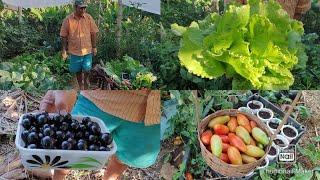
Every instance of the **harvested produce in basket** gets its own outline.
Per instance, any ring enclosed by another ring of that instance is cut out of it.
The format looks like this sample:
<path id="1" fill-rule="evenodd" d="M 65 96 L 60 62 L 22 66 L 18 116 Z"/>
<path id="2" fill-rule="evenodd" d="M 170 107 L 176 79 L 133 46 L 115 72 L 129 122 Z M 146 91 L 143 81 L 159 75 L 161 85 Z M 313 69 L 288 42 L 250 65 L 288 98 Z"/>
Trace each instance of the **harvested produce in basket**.
<path id="1" fill-rule="evenodd" d="M 239 125 L 236 129 L 236 135 L 242 139 L 245 143 L 246 144 L 250 144 L 251 140 L 250 134 L 249 133 L 244 127 L 240 126 Z"/>
<path id="2" fill-rule="evenodd" d="M 229 147 L 227 152 L 230 162 L 235 165 L 239 165 L 243 164 L 242 162 L 242 158 L 240 153 L 238 149 L 232 146 L 230 148 Z"/>
<path id="3" fill-rule="evenodd" d="M 256 142 L 250 135 L 250 145 L 252 145 L 256 146 Z"/>
<path id="4" fill-rule="evenodd" d="M 260 157 L 264 156 L 265 152 L 260 148 L 256 146 L 251 145 L 247 145 L 247 151 L 245 151 L 245 154 L 250 156 L 253 157 Z"/>
<path id="5" fill-rule="evenodd" d="M 269 140 L 267 134 L 259 128 L 257 127 L 256 127 L 252 129 L 252 135 L 256 141 L 257 141 L 263 145 L 267 145 L 269 142 Z"/>
<path id="6" fill-rule="evenodd" d="M 252 132 L 252 129 L 250 124 L 247 124 L 242 126 L 243 127 L 250 133 Z"/>
<path id="7" fill-rule="evenodd" d="M 227 163 L 231 163 L 230 162 L 228 155 L 226 153 L 222 153 L 220 157 L 221 160 Z"/>
<path id="8" fill-rule="evenodd" d="M 239 113 L 235 116 L 221 116 L 213 118 L 208 124 L 208 129 L 203 132 L 200 136 L 201 141 L 210 152 L 221 160 L 229 164 L 239 165 L 252 163 L 258 161 L 258 159 L 265 155 L 265 145 L 269 144 L 269 139 L 266 133 L 262 129 L 258 127 L 257 123 L 253 120 L 249 120 L 247 116 Z"/>
<path id="9" fill-rule="evenodd" d="M 229 129 L 226 125 L 220 124 L 215 124 L 214 127 L 214 133 L 220 135 L 227 135 L 229 133 Z"/>
<path id="10" fill-rule="evenodd" d="M 253 157 L 243 154 L 241 154 L 242 159 L 244 163 L 249 164 L 247 163 L 252 163 L 257 161 L 257 159 Z"/>
<path id="11" fill-rule="evenodd" d="M 208 125 L 208 127 L 213 128 L 215 124 L 223 124 L 227 123 L 230 119 L 230 116 L 218 116 L 220 117 L 216 117 L 211 120 Z"/>
<path id="12" fill-rule="evenodd" d="M 223 143 L 229 143 L 229 137 L 226 135 L 219 135 Z"/>
<path id="13" fill-rule="evenodd" d="M 250 124 L 249 120 L 248 119 L 245 115 L 238 113 L 237 116 L 237 120 L 238 124 L 242 126 Z"/>
<path id="14" fill-rule="evenodd" d="M 102 133 L 99 124 L 95 122 L 91 121 L 90 117 L 86 117 L 82 119 L 82 123 L 72 118 L 71 114 L 63 115 L 58 114 L 51 116 L 46 112 L 36 114 L 28 114 L 24 115 L 21 124 L 24 129 L 20 135 L 22 140 L 25 144 L 25 148 L 32 149 L 52 149 L 75 150 L 105 151 L 110 151 L 110 146 L 112 143 L 113 139 L 110 133 Z"/>
<path id="15" fill-rule="evenodd" d="M 258 147 L 261 149 L 265 148 L 264 147 L 261 143 L 258 143 L 257 146 Z"/>
<path id="16" fill-rule="evenodd" d="M 230 145 L 226 143 L 222 143 L 222 152 L 226 153 L 227 151 L 230 146 Z"/>
<path id="17" fill-rule="evenodd" d="M 231 132 L 235 132 L 236 128 L 238 125 L 236 117 L 231 117 L 230 120 L 227 125 L 230 131 Z"/>
<path id="18" fill-rule="evenodd" d="M 213 135 L 211 138 L 210 144 L 211 142 L 211 148 L 213 155 L 218 156 L 216 157 L 220 157 L 220 156 L 222 152 L 222 142 L 221 138 L 217 135 Z"/>
<path id="19" fill-rule="evenodd" d="M 201 142 L 202 140 L 203 144 L 208 145 L 210 144 L 210 140 L 213 134 L 211 130 L 206 130 L 203 134 L 202 132 L 201 138 Z"/>
<path id="20" fill-rule="evenodd" d="M 257 123 L 254 121 L 250 121 L 250 125 L 252 129 L 255 127 L 257 127 Z"/>
<path id="21" fill-rule="evenodd" d="M 247 150 L 245 143 L 243 142 L 241 138 L 237 136 L 233 133 L 229 133 L 228 135 L 230 143 L 230 145 L 234 146 L 235 147 L 239 150 L 243 152 L 246 152 Z"/>
<path id="22" fill-rule="evenodd" d="M 239 126 L 243 126 L 246 130 L 247 128 L 247 131 L 251 133 L 251 127 L 250 123 L 248 119 L 245 115 L 239 113 L 238 115 L 237 113 L 237 121 Z"/>

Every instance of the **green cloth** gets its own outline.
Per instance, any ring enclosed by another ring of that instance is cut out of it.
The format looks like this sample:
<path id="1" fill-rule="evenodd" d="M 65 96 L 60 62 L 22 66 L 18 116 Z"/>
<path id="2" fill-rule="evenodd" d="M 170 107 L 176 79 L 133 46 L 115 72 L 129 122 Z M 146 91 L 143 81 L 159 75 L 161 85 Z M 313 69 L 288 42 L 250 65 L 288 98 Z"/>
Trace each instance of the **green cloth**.
<path id="1" fill-rule="evenodd" d="M 103 121 L 108 129 L 111 133 L 117 145 L 117 150 L 116 154 L 117 158 L 125 164 L 132 167 L 141 168 L 145 168 L 150 166 L 154 164 L 160 151 L 160 125 L 145 126 L 143 122 L 139 123 L 130 122 L 104 112 L 100 109 L 92 102 L 85 97 L 80 94 L 79 93 L 77 101 L 71 113 L 72 115 L 91 116 L 97 117 Z"/>

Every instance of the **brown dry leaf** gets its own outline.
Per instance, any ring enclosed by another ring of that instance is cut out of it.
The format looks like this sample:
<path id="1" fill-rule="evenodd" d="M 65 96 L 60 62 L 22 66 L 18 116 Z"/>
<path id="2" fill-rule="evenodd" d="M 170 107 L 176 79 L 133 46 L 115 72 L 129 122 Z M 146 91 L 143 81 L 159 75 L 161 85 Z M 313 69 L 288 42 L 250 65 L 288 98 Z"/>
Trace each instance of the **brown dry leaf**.
<path id="1" fill-rule="evenodd" d="M 5 97 L 4 97 L 3 101 L 2 99 L 2 105 L 3 103 L 4 107 L 8 107 L 7 108 L 11 106 L 16 103 L 16 100 L 9 96 Z"/>
<path id="2" fill-rule="evenodd" d="M 176 168 L 174 166 L 169 163 L 165 163 L 165 165 L 164 163 L 160 171 L 160 177 L 165 179 L 166 180 L 172 180 L 173 178 L 174 172 L 175 174 Z"/>
<path id="3" fill-rule="evenodd" d="M 23 168 L 18 168 L 20 169 L 15 169 L 11 171 L 7 172 L 4 174 L 0 176 L 0 179 L 23 179 L 27 178 Z"/>
<path id="4" fill-rule="evenodd" d="M 4 174 L 6 172 L 11 171 L 20 167 L 22 167 L 22 164 L 20 159 L 18 159 L 14 161 L 9 162 L 11 163 L 4 164 L 0 166 L 0 174 Z"/>

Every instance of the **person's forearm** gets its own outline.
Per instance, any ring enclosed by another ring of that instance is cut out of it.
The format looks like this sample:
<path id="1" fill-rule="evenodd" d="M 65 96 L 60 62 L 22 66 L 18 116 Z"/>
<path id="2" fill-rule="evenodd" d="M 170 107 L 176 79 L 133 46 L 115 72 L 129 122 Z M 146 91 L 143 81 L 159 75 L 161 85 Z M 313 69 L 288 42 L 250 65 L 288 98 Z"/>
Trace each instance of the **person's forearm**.
<path id="1" fill-rule="evenodd" d="M 62 51 L 66 51 L 67 47 L 67 38 L 65 37 L 61 37 L 62 45 Z"/>
<path id="2" fill-rule="evenodd" d="M 67 112 L 71 112 L 74 105 L 76 101 L 77 97 L 77 91 L 73 90 L 56 90 L 53 92 L 55 97 L 55 101 L 56 111 L 66 110 Z"/>
<path id="3" fill-rule="evenodd" d="M 97 38 L 97 34 L 95 33 L 91 33 L 91 40 L 92 48 L 96 48 Z"/>

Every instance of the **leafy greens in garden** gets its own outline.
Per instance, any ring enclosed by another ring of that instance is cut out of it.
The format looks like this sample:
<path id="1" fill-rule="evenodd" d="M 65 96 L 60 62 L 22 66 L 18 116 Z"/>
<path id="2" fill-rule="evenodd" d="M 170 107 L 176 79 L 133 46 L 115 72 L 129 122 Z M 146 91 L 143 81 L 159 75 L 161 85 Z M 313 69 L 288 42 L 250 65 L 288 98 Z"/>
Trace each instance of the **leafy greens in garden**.
<path id="1" fill-rule="evenodd" d="M 192 22 L 189 27 L 183 27 L 176 24 L 172 24 L 172 31 L 178 35 L 182 36 L 181 43 L 181 47 L 178 55 L 181 63 L 189 72 L 202 77 L 211 79 L 220 77 L 224 75 L 233 79 L 232 86 L 236 89 L 246 89 L 250 88 L 261 89 L 288 89 L 294 83 L 294 78 L 291 72 L 292 68 L 305 67 L 306 59 L 298 63 L 298 57 L 304 52 L 304 48 L 301 42 L 301 37 L 304 32 L 303 25 L 301 22 L 291 19 L 278 3 L 272 0 L 268 2 L 262 2 L 259 0 L 252 0 L 246 5 L 240 6 L 230 5 L 223 15 L 212 13 L 203 20 L 198 22 Z"/>

